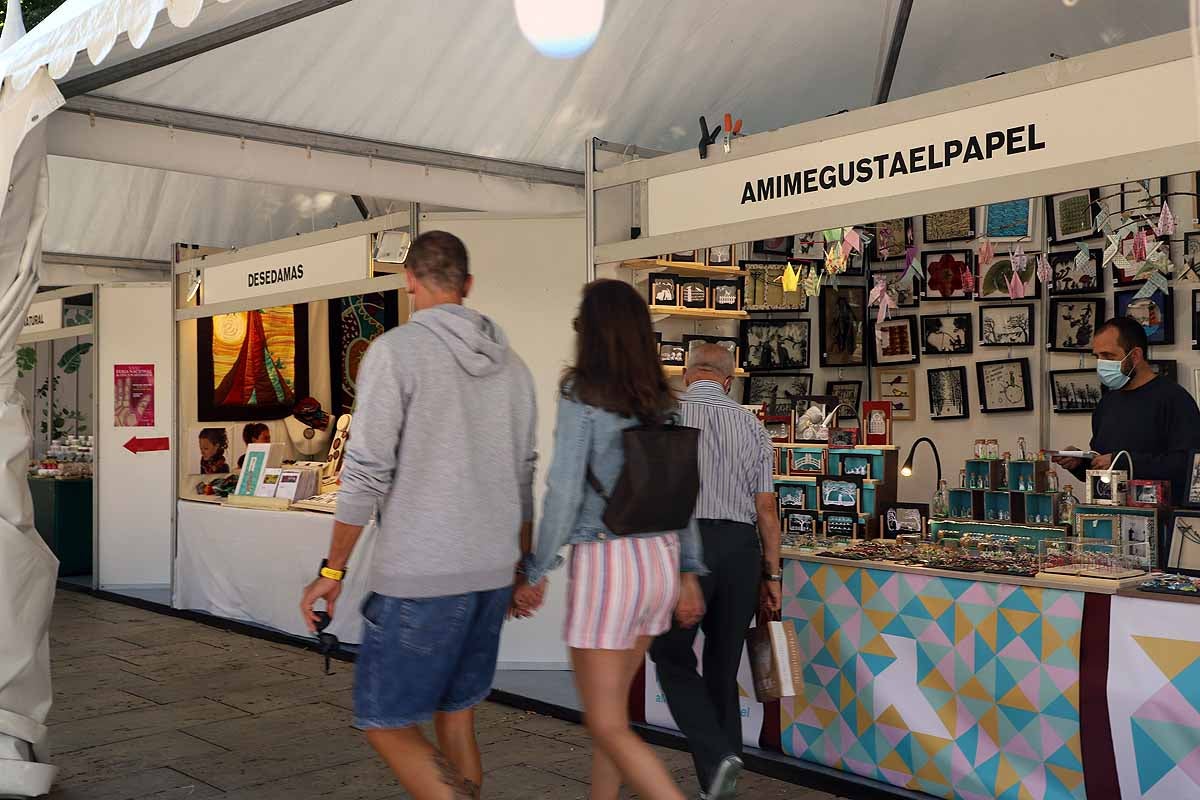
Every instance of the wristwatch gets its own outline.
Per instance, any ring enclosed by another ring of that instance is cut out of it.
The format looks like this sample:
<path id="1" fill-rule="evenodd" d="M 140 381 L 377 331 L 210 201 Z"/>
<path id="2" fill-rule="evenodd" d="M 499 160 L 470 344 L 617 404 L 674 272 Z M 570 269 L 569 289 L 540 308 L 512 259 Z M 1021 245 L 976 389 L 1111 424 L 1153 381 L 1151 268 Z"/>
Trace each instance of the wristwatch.
<path id="1" fill-rule="evenodd" d="M 782 573 L 770 573 L 764 570 L 762 577 L 763 580 L 773 582 L 782 583 L 783 579 Z"/>
<path id="2" fill-rule="evenodd" d="M 340 582 L 344 579 L 347 574 L 347 569 L 338 570 L 328 567 L 328 559 L 323 559 L 319 571 L 320 577 L 326 578 Z"/>

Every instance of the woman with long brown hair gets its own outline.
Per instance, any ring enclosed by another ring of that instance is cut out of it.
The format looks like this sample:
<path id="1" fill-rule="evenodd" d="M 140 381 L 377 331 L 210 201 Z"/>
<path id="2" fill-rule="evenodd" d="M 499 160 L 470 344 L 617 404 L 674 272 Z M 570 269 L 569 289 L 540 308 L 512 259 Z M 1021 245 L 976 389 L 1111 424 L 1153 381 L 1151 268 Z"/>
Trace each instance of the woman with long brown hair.
<path id="1" fill-rule="evenodd" d="M 610 496 L 624 462 L 622 432 L 631 426 L 672 417 L 678 405 L 661 368 L 647 304 L 631 286 L 623 281 L 598 280 L 585 287 L 576 324 L 577 341 L 574 365 L 564 372 L 558 406 L 554 449 L 535 554 L 526 560 L 514 603 L 519 612 L 528 612 L 541 603 L 548 571 L 562 563 L 557 553 L 565 543 L 571 545 L 565 640 L 570 649 L 575 679 L 594 744 L 591 800 L 616 800 L 623 781 L 648 800 L 683 800 L 684 796 L 654 753 L 631 729 L 627 701 L 631 684 L 653 639 L 670 628 L 672 611 L 685 626 L 696 625 L 704 611 L 697 575 L 704 570 L 695 520 L 686 530 L 617 537 L 604 524 L 605 499 L 588 484 L 588 468 Z"/>

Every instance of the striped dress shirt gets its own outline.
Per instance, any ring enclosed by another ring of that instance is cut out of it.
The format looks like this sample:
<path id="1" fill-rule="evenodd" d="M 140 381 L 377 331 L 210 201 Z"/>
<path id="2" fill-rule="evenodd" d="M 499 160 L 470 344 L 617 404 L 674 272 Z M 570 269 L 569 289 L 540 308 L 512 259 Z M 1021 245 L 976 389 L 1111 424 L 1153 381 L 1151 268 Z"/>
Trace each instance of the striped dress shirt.
<path id="1" fill-rule="evenodd" d="M 774 492 L 773 477 L 775 450 L 767 431 L 757 418 L 728 397 L 719 383 L 702 380 L 693 383 L 683 396 L 681 406 L 682 425 L 701 429 L 699 451 L 700 491 L 695 512 L 695 518 L 733 521 L 754 525 L 757 521 L 755 494 Z"/>

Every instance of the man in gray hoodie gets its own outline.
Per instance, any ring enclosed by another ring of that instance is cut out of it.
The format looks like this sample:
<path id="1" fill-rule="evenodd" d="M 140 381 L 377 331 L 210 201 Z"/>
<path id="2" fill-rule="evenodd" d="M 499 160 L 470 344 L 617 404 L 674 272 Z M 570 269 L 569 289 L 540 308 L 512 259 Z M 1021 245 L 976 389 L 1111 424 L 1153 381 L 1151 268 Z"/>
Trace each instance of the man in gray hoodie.
<path id="1" fill-rule="evenodd" d="M 345 460 L 331 547 L 317 579 L 306 589 L 300 608 L 312 629 L 314 602 L 323 598 L 332 616 L 350 555 L 363 528 L 378 511 L 378 534 L 363 613 L 364 638 L 356 666 L 355 722 L 415 800 L 454 800 L 479 797 L 482 769 L 474 731 L 474 707 L 489 694 L 495 670 L 501 626 L 510 606 L 516 566 L 531 547 L 536 411 L 532 376 L 494 321 L 461 305 L 472 287 L 466 248 L 456 236 L 433 230 L 414 241 L 405 266 L 416 312 L 408 323 L 381 336 L 370 348 L 359 370 L 355 413 Z M 439 747 L 434 747 L 416 726 L 433 719 Z"/>

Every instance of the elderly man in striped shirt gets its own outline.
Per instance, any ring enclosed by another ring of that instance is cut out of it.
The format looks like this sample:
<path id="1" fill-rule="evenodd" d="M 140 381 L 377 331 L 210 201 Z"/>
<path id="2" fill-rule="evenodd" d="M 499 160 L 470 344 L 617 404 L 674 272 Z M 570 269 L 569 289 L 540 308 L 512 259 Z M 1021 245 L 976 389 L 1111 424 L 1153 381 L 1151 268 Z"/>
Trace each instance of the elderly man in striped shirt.
<path id="1" fill-rule="evenodd" d="M 682 424 L 701 429 L 699 456 L 701 487 L 696 508 L 708 575 L 700 579 L 707 611 L 699 628 L 704 631 L 703 676 L 698 673 L 694 645 L 696 629 L 676 626 L 656 640 L 650 651 L 673 716 L 688 739 L 704 799 L 721 800 L 733 797 L 741 768 L 742 732 L 737 678 L 746 634 L 760 598 L 771 611 L 778 611 L 781 597 L 780 528 L 773 483 L 774 447 L 759 419 L 729 398 L 735 366 L 733 355 L 727 348 L 712 344 L 695 347 L 690 353 L 685 379 L 688 389 L 682 399 Z"/>

